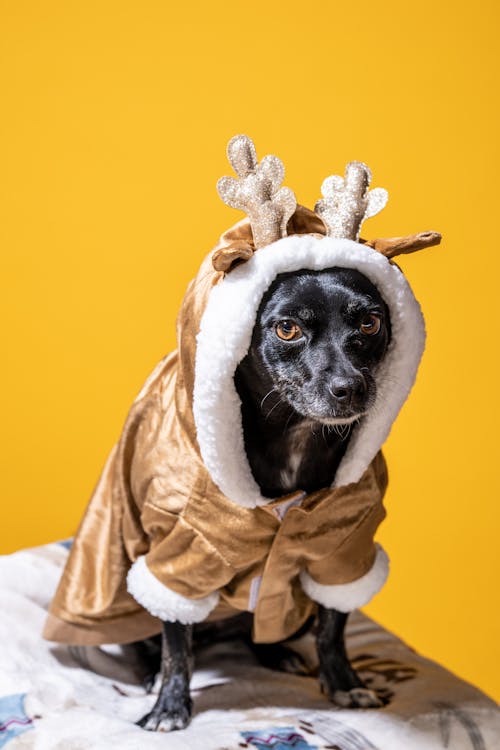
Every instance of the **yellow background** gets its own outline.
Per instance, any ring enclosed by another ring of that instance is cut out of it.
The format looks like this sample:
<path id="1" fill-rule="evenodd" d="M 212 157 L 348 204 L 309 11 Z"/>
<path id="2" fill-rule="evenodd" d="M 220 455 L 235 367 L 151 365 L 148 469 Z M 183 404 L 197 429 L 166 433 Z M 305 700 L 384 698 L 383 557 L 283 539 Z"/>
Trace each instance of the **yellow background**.
<path id="1" fill-rule="evenodd" d="M 427 654 L 500 699 L 498 520 L 498 423 L 499 249 L 492 237 L 498 198 L 497 20 L 494 2 L 418 2 L 217 2 L 66 2 L 11 0 L 0 4 L 0 63 L 2 114 L 0 121 L 0 224 L 3 334 L 2 485 L 1 545 L 4 552 L 69 536 L 73 532 L 131 402 L 153 365 L 174 345 L 174 319 L 185 285 L 220 232 L 241 216 L 221 203 L 214 188 L 217 177 L 228 172 L 224 145 L 234 133 L 245 132 L 255 139 L 259 155 L 276 152 L 287 166 L 286 181 L 301 202 L 313 207 L 324 176 L 342 171 L 346 161 L 359 158 L 372 166 L 375 186 L 385 186 L 392 196 L 385 212 L 365 224 L 364 236 L 389 236 L 430 229 L 442 231 L 444 244 L 401 261 L 425 312 L 429 343 L 415 388 L 386 445 L 391 479 L 387 519 L 380 537 L 392 557 L 392 576 L 368 612 Z"/>

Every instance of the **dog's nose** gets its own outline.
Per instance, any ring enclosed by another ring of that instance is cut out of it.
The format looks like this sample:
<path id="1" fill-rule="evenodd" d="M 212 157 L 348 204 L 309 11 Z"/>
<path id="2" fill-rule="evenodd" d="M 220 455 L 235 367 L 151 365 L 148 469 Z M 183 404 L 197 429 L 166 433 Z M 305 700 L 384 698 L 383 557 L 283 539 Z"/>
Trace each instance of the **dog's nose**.
<path id="1" fill-rule="evenodd" d="M 364 379 L 360 376 L 358 377 L 354 377 L 344 378 L 340 377 L 334 378 L 330 385 L 329 391 L 335 399 L 343 404 L 349 404 L 363 397 L 365 393 L 366 387 Z"/>

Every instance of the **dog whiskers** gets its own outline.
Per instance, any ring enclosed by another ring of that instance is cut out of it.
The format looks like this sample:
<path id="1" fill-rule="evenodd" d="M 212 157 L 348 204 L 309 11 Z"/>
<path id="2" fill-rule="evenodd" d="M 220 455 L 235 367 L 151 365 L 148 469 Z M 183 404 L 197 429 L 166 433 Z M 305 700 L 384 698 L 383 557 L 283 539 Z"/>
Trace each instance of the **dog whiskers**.
<path id="1" fill-rule="evenodd" d="M 269 396 L 274 392 L 277 391 L 276 387 L 273 387 L 263 398 L 260 404 L 260 409 L 262 410 L 264 403 Z"/>
<path id="2" fill-rule="evenodd" d="M 335 432 L 341 439 L 343 442 L 349 436 L 351 428 L 352 423 L 345 425 L 340 425 L 340 424 L 331 426 Z"/>
<path id="3" fill-rule="evenodd" d="M 272 412 L 281 404 L 285 403 L 285 400 L 282 398 L 280 398 L 269 411 L 266 415 L 265 418 L 265 420 L 267 420 Z"/>
<path id="4" fill-rule="evenodd" d="M 291 419 L 293 416 L 294 415 L 294 411 L 293 407 L 290 407 L 290 413 L 285 424 L 282 435 L 283 434 L 284 435 L 287 429 Z"/>

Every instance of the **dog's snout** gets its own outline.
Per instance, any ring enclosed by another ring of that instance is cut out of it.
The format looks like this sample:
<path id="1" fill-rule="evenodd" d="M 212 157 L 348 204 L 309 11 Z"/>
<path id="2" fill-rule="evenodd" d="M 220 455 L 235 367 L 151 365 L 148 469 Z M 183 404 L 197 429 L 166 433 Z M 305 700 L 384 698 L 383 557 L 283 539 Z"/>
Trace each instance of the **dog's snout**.
<path id="1" fill-rule="evenodd" d="M 361 375 L 354 377 L 336 377 L 331 381 L 329 389 L 332 396 L 339 402 L 346 405 L 356 402 L 364 397 L 366 390 L 366 384 L 364 379 Z"/>

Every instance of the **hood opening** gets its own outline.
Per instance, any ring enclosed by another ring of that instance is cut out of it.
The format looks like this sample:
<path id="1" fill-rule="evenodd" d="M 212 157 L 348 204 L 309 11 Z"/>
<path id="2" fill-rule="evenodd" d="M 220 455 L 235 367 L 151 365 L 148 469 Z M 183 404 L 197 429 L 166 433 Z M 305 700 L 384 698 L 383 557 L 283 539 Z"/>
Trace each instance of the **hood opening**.
<path id="1" fill-rule="evenodd" d="M 263 497 L 250 469 L 245 450 L 241 413 L 241 403 L 234 384 L 234 374 L 237 366 L 247 353 L 261 299 L 278 274 L 302 270 L 323 270 L 334 266 L 359 270 L 377 287 L 389 309 L 391 325 L 391 339 L 385 356 L 375 372 L 377 391 L 375 402 L 367 416 L 353 428 L 348 446 L 337 470 L 333 486 L 339 487 L 359 480 L 388 436 L 393 423 L 412 387 L 425 344 L 425 327 L 420 307 L 400 269 L 372 248 L 351 240 L 322 237 L 317 233 L 287 236 L 257 251 L 250 260 L 223 276 L 210 292 L 197 337 L 194 380 L 193 410 L 199 448 L 205 466 L 214 482 L 229 499 L 244 507 L 255 507 L 268 503 L 273 499 Z M 227 326 L 227 320 L 238 319 L 238 326 Z"/>

